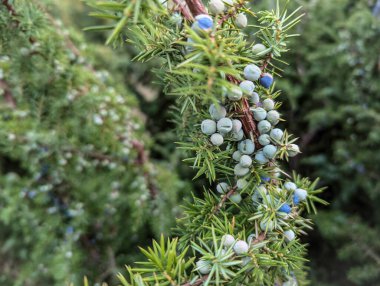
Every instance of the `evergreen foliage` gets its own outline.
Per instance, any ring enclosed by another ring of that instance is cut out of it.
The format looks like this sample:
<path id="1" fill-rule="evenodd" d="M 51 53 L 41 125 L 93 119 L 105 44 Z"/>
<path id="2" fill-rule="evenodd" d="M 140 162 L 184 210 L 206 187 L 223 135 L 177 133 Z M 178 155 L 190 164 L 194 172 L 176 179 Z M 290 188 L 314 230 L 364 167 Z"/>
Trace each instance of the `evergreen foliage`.
<path id="1" fill-rule="evenodd" d="M 92 282 L 108 280 L 124 263 L 133 261 L 141 255 L 135 249 L 136 244 L 144 245 L 147 239 L 163 232 L 169 233 L 175 217 L 179 215 L 177 201 L 186 185 L 177 179 L 175 171 L 167 164 L 149 159 L 149 138 L 143 129 L 144 121 L 133 95 L 121 84 L 122 80 L 113 70 L 106 70 L 119 60 L 105 47 L 85 44 L 81 34 L 74 30 L 69 31 L 57 20 L 46 11 L 44 5 L 51 1 L 21 1 L 1 1 L 0 6 L 0 168 L 1 172 L 0 181 L 0 281 L 2 285 L 63 285 L 70 281 L 77 283 L 87 274 Z"/>
<path id="2" fill-rule="evenodd" d="M 223 12 L 210 18 L 203 3 L 197 0 L 179 1 L 136 0 L 132 1 L 113 1 L 89 2 L 95 9 L 94 16 L 111 20 L 109 25 L 95 26 L 87 30 L 111 30 L 107 43 L 120 46 L 125 39 L 141 52 L 135 58 L 142 63 L 159 58 L 161 66 L 155 71 L 167 93 L 177 96 L 175 120 L 177 124 L 179 147 L 190 154 L 186 160 L 197 173 L 195 178 L 206 177 L 209 184 L 204 184 L 204 198 L 195 197 L 185 205 L 184 215 L 179 221 L 176 230 L 178 238 L 166 239 L 162 238 L 147 249 L 141 249 L 147 259 L 129 268 L 127 278 L 120 274 L 119 279 L 123 285 L 283 285 L 305 284 L 305 246 L 298 237 L 311 227 L 311 221 L 302 216 L 309 212 L 316 212 L 315 203 L 326 203 L 317 196 L 323 190 L 317 186 L 318 181 L 312 182 L 295 174 L 290 176 L 284 162 L 299 153 L 294 137 L 287 132 L 273 127 L 280 121 L 275 112 L 282 106 L 272 78 L 280 77 L 282 63 L 281 56 L 286 52 L 289 39 L 295 36 L 289 32 L 300 20 L 298 9 L 291 13 L 278 3 L 273 11 L 252 11 L 245 6 L 247 1 L 225 1 Z M 245 26 L 245 14 L 255 19 L 253 44 L 241 28 Z M 246 78 L 255 82 L 241 83 Z"/>
<path id="3" fill-rule="evenodd" d="M 321 0 L 317 1 L 302 1 L 303 10 L 306 14 L 305 19 L 299 27 L 302 36 L 290 43 L 290 51 L 286 58 L 290 65 L 286 71 L 289 76 L 281 82 L 281 86 L 289 97 L 287 105 L 290 128 L 300 133 L 300 145 L 305 152 L 300 160 L 295 159 L 292 163 L 295 168 L 323 178 L 323 184 L 328 185 L 331 190 L 326 198 L 333 202 L 330 208 L 316 218 L 317 231 L 310 242 L 316 249 L 311 251 L 315 257 L 313 266 L 316 283 L 320 285 L 377 285 L 380 280 L 380 248 L 379 241 L 376 237 L 380 237 L 380 215 L 378 205 L 380 201 L 380 186 L 379 182 L 380 166 L 380 154 L 378 150 L 380 146 L 380 76 L 379 61 L 380 39 L 379 1 L 344 0 L 336 1 Z M 326 261 L 326 254 L 331 258 Z"/>

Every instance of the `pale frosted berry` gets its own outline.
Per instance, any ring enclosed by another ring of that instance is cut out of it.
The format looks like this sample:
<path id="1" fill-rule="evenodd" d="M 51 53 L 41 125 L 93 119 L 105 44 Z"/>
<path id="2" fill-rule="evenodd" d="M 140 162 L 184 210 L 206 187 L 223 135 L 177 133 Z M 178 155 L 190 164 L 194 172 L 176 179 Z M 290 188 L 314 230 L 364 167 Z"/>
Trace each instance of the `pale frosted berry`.
<path id="1" fill-rule="evenodd" d="M 244 94 L 251 95 L 253 94 L 255 88 L 255 84 L 251 81 L 247 80 L 243 81 L 242 81 L 239 86 L 240 86 L 240 87 L 243 91 Z"/>
<path id="2" fill-rule="evenodd" d="M 242 129 L 242 122 L 240 120 L 236 119 L 235 119 L 233 120 L 232 121 L 232 131 L 237 133 L 238 132 Z"/>
<path id="3" fill-rule="evenodd" d="M 234 0 L 223 0 L 223 2 L 231 6 L 234 4 Z"/>
<path id="4" fill-rule="evenodd" d="M 267 49 L 263 44 L 259 43 L 257 44 L 255 44 L 252 48 L 252 52 L 257 55 L 257 54 L 261 54 L 262 53 Z"/>
<path id="5" fill-rule="evenodd" d="M 287 214 L 289 214 L 291 211 L 291 207 L 287 204 L 286 203 L 284 204 L 279 208 L 279 212 L 283 212 Z"/>
<path id="6" fill-rule="evenodd" d="M 242 129 L 237 132 L 232 132 L 232 140 L 235 141 L 241 141 L 243 139 L 244 135 L 244 133 Z"/>
<path id="7" fill-rule="evenodd" d="M 263 152 L 264 151 L 258 151 L 255 155 L 255 161 L 259 163 L 260 164 L 265 164 L 269 162 L 269 161 L 265 156 Z"/>
<path id="8" fill-rule="evenodd" d="M 285 182 L 284 184 L 284 188 L 288 191 L 295 191 L 297 188 L 296 184 L 292 182 Z"/>
<path id="9" fill-rule="evenodd" d="M 267 190 L 265 186 L 263 185 L 259 185 L 255 190 L 252 196 L 252 199 L 254 203 L 258 201 L 260 198 L 261 200 L 263 195 L 264 197 L 267 193 Z"/>
<path id="10" fill-rule="evenodd" d="M 181 15 L 182 14 L 177 13 L 173 13 L 173 14 L 170 18 L 169 23 L 170 21 L 170 24 L 180 27 L 182 23 L 183 19 Z"/>
<path id="11" fill-rule="evenodd" d="M 260 101 L 260 97 L 258 93 L 254 92 L 253 91 L 252 97 L 251 95 L 250 99 L 253 104 L 258 104 Z"/>
<path id="12" fill-rule="evenodd" d="M 238 150 L 234 152 L 232 156 L 232 157 L 234 160 L 239 162 L 242 155 L 242 153 Z"/>
<path id="13" fill-rule="evenodd" d="M 217 192 L 223 194 L 223 193 L 227 193 L 229 191 L 230 187 L 227 183 L 224 182 L 220 182 L 222 183 L 217 184 L 216 188 Z"/>
<path id="14" fill-rule="evenodd" d="M 224 106 L 219 105 L 211 104 L 209 108 L 209 112 L 212 119 L 216 120 L 220 120 L 220 119 L 225 117 L 227 113 L 227 112 Z"/>
<path id="15" fill-rule="evenodd" d="M 258 123 L 258 127 L 260 134 L 268 133 L 269 132 L 271 128 L 271 124 L 267 120 L 263 120 Z"/>
<path id="16" fill-rule="evenodd" d="M 266 187 L 264 186 L 266 185 L 261 184 L 263 185 L 260 185 L 256 187 L 256 191 L 257 191 L 262 194 L 267 194 L 267 192 L 268 192 Z"/>
<path id="17" fill-rule="evenodd" d="M 291 157 L 293 157 L 299 154 L 300 152 L 299 146 L 295 144 L 289 144 L 287 147 L 288 156 Z"/>
<path id="18" fill-rule="evenodd" d="M 192 45 L 194 42 L 194 40 L 190 38 L 187 38 L 187 44 L 185 48 L 187 53 L 189 53 L 193 51 L 194 50 L 194 46 Z"/>
<path id="19" fill-rule="evenodd" d="M 251 262 L 252 258 L 248 256 L 246 256 L 247 257 L 244 257 L 241 259 L 241 263 L 243 267 L 247 265 Z"/>
<path id="20" fill-rule="evenodd" d="M 208 119 L 204 120 L 203 120 L 201 124 L 201 129 L 203 133 L 207 135 L 211 135 L 215 133 L 216 131 L 216 122 L 212 120 Z"/>
<path id="21" fill-rule="evenodd" d="M 233 202 L 233 203 L 238 204 L 242 201 L 242 198 L 240 194 L 238 193 L 234 193 L 236 194 L 232 194 L 229 199 Z"/>
<path id="22" fill-rule="evenodd" d="M 259 143 L 263 146 L 265 146 L 269 144 L 270 144 L 271 140 L 270 142 L 270 136 L 267 134 L 264 134 L 260 135 L 258 139 Z"/>
<path id="23" fill-rule="evenodd" d="M 209 9 L 211 13 L 216 14 L 220 14 L 224 12 L 225 6 L 222 0 L 210 0 L 209 3 Z"/>
<path id="24" fill-rule="evenodd" d="M 208 261 L 206 261 L 201 259 L 196 262 L 196 267 L 199 272 L 204 275 L 207 274 L 209 274 L 212 268 L 211 265 L 212 264 Z"/>
<path id="25" fill-rule="evenodd" d="M 272 75 L 268 74 L 269 73 L 264 73 L 260 79 L 259 81 L 260 83 L 263 87 L 268 89 L 273 83 L 273 79 Z"/>
<path id="26" fill-rule="evenodd" d="M 252 198 L 251 196 L 254 205 L 256 205 L 262 197 L 259 192 L 255 191 L 252 196 Z"/>
<path id="27" fill-rule="evenodd" d="M 247 241 L 249 245 L 256 239 L 256 235 L 253 233 L 249 235 L 247 239 Z"/>
<path id="28" fill-rule="evenodd" d="M 224 139 L 222 135 L 217 133 L 213 133 L 215 134 L 211 135 L 210 139 L 213 145 L 218 146 L 222 145 L 224 141 Z"/>
<path id="29" fill-rule="evenodd" d="M 230 99 L 232 101 L 237 101 L 241 99 L 243 95 L 243 92 L 241 88 L 237 86 L 236 86 L 229 89 L 227 95 L 228 99 Z"/>
<path id="30" fill-rule="evenodd" d="M 278 193 L 282 193 L 283 191 L 283 189 L 279 187 L 276 187 L 275 189 Z"/>
<path id="31" fill-rule="evenodd" d="M 252 140 L 248 139 L 245 140 L 240 142 L 238 146 L 239 151 L 244 154 L 249 155 L 253 153 L 255 149 L 255 146 Z"/>
<path id="32" fill-rule="evenodd" d="M 264 197 L 262 198 L 265 198 L 264 203 L 266 204 L 270 204 L 272 201 L 272 197 L 268 194 Z"/>
<path id="33" fill-rule="evenodd" d="M 272 99 L 268 98 L 264 100 L 263 103 L 263 108 L 268 111 L 273 110 L 275 105 L 274 101 Z"/>
<path id="34" fill-rule="evenodd" d="M 300 201 L 302 201 L 306 200 L 307 196 L 308 195 L 306 190 L 299 188 L 295 190 L 294 194 L 298 197 Z"/>
<path id="35" fill-rule="evenodd" d="M 273 174 L 274 177 L 279 178 L 281 175 L 281 169 L 277 168 L 276 168 L 272 171 L 274 171 Z"/>
<path id="36" fill-rule="evenodd" d="M 234 252 L 238 255 L 244 254 L 248 252 L 249 248 L 248 244 L 244 241 L 240 240 L 238 240 L 235 244 L 233 248 Z"/>
<path id="37" fill-rule="evenodd" d="M 249 173 L 250 169 L 242 166 L 240 164 L 236 164 L 238 165 L 235 165 L 234 170 L 234 174 L 239 177 L 242 177 Z"/>
<path id="38" fill-rule="evenodd" d="M 280 116 L 280 114 L 275 110 L 270 110 L 267 114 L 267 120 L 273 125 L 274 125 L 278 124 Z"/>
<path id="39" fill-rule="evenodd" d="M 262 231 L 272 231 L 274 228 L 274 222 L 272 221 L 261 221 L 260 223 L 260 227 Z"/>
<path id="40" fill-rule="evenodd" d="M 227 118 L 223 118 L 219 120 L 218 119 L 217 126 L 217 130 L 222 134 L 226 134 L 232 130 L 233 124 L 231 119 Z"/>
<path id="41" fill-rule="evenodd" d="M 281 141 L 281 140 L 283 136 L 283 132 L 282 130 L 278 128 L 273 128 L 275 129 L 271 130 L 270 135 L 271 138 L 276 141 Z"/>
<path id="42" fill-rule="evenodd" d="M 245 28 L 247 26 L 248 22 L 248 20 L 245 14 L 244 13 L 240 13 L 236 16 L 235 23 L 238 28 Z"/>
<path id="43" fill-rule="evenodd" d="M 240 165 L 243 167 L 250 167 L 252 164 L 252 158 L 250 156 L 246 155 L 242 155 L 240 159 Z"/>
<path id="44" fill-rule="evenodd" d="M 284 230 L 284 236 L 286 241 L 289 242 L 295 239 L 295 235 L 294 231 L 290 230 L 286 230 L 285 232 Z"/>
<path id="45" fill-rule="evenodd" d="M 291 278 L 291 279 L 281 284 L 283 285 L 280 286 L 297 286 L 298 284 L 296 279 L 295 278 Z"/>
<path id="46" fill-rule="evenodd" d="M 244 75 L 247 80 L 255 81 L 259 79 L 261 74 L 261 69 L 257 66 L 253 64 L 249 64 L 251 65 L 247 65 L 244 69 Z"/>
<path id="47" fill-rule="evenodd" d="M 227 95 L 228 89 L 224 86 L 222 86 L 221 89 L 221 93 L 223 97 L 226 97 Z"/>
<path id="48" fill-rule="evenodd" d="M 222 243 L 224 247 L 228 248 L 232 246 L 235 242 L 235 240 L 233 236 L 229 234 L 224 234 L 226 235 L 223 235 L 222 239 Z"/>
<path id="49" fill-rule="evenodd" d="M 244 179 L 238 179 L 236 183 L 236 186 L 238 190 L 242 190 L 243 189 L 247 186 L 248 182 Z"/>
<path id="50" fill-rule="evenodd" d="M 258 107 L 252 110 L 252 111 L 254 115 L 255 120 L 260 121 L 265 119 L 267 115 L 267 114 L 266 110 L 260 107 Z"/>
<path id="51" fill-rule="evenodd" d="M 268 158 L 268 159 L 272 159 L 274 158 L 277 151 L 277 147 L 273 146 L 275 145 L 270 144 L 268 145 L 266 145 L 263 149 L 264 156 Z"/>

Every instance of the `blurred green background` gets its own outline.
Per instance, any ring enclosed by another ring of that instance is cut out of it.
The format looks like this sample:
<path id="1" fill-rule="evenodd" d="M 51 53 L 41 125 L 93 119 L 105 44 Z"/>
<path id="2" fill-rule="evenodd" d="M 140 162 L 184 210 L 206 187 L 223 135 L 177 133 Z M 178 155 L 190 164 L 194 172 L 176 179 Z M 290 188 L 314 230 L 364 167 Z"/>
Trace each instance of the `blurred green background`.
<path id="1" fill-rule="evenodd" d="M 9 16 L 0 3 L 0 90 L 3 95 L 0 105 L 0 285 L 65 285 L 70 281 L 79 284 L 85 274 L 94 282 L 106 281 L 113 285 L 115 274 L 137 258 L 139 246 L 143 246 L 163 232 L 168 235 L 176 217 L 180 215 L 179 205 L 194 190 L 199 191 L 202 181 L 191 182 L 192 174 L 186 165 L 181 163 L 181 155 L 175 148 L 176 135 L 172 125 L 174 99 L 163 94 L 150 69 L 158 64 L 154 62 L 143 64 L 130 61 L 137 52 L 129 47 L 104 47 L 106 33 L 81 32 L 84 27 L 101 23 L 88 16 L 90 9 L 78 0 L 13 1 L 21 22 L 17 24 L 9 22 Z M 291 41 L 282 78 L 277 80 L 277 88 L 283 90 L 283 117 L 287 119 L 287 128 L 298 136 L 302 154 L 291 161 L 292 168 L 310 178 L 321 177 L 321 186 L 329 186 L 323 197 L 331 203 L 315 217 L 315 230 L 303 239 L 309 243 L 310 275 L 311 285 L 380 285 L 380 9 L 380 0 L 311 0 L 290 2 L 294 8 L 302 4 L 303 19 L 296 32 L 301 35 Z M 251 5 L 254 11 L 256 6 L 271 8 L 274 1 L 261 0 Z M 142 152 L 136 142 L 145 146 Z"/>

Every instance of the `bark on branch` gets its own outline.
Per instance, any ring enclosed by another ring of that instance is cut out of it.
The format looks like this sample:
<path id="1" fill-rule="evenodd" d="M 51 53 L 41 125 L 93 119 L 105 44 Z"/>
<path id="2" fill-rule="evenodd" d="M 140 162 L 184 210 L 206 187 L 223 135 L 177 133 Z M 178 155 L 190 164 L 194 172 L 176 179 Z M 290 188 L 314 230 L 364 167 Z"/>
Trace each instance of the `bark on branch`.
<path id="1" fill-rule="evenodd" d="M 180 11 L 184 18 L 189 21 L 193 20 L 193 17 L 191 12 L 185 1 L 186 0 L 173 0 L 175 6 L 174 9 Z"/>
<path id="2" fill-rule="evenodd" d="M 194 281 L 194 283 L 187 282 L 187 283 L 180 285 L 183 286 L 199 286 L 203 284 L 203 282 L 204 282 L 208 279 L 209 275 L 205 275 L 203 276 L 198 279 Z"/>
<path id="3" fill-rule="evenodd" d="M 10 88 L 8 84 L 3 80 L 0 80 L 0 88 L 3 89 L 3 96 L 5 101 L 10 107 L 15 108 L 16 106 L 16 102 L 14 98 Z"/>
<path id="4" fill-rule="evenodd" d="M 17 14 L 14 8 L 9 2 L 9 0 L 2 0 L 2 3 L 7 9 L 12 16 L 16 16 Z"/>
<path id="5" fill-rule="evenodd" d="M 191 12 L 194 17 L 200 14 L 208 14 L 206 9 L 201 0 L 186 0 L 187 5 L 189 8 Z"/>

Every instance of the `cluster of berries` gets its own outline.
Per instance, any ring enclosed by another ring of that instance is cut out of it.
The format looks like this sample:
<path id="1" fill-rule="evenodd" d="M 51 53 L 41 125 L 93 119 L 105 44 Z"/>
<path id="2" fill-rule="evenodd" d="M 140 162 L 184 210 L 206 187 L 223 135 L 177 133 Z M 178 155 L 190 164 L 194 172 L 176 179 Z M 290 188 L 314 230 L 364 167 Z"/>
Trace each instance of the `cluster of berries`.
<path id="1" fill-rule="evenodd" d="M 225 107 L 220 104 L 212 104 L 209 109 L 211 119 L 204 120 L 200 126 L 203 133 L 210 136 L 211 143 L 215 146 L 220 146 L 224 143 L 225 139 L 236 142 L 237 147 L 232 156 L 233 160 L 237 162 L 234 168 L 234 173 L 236 180 L 233 188 L 228 182 L 221 182 L 217 184 L 216 191 L 221 194 L 228 195 L 229 201 L 238 204 L 243 200 L 240 191 L 247 187 L 248 183 L 246 178 L 254 164 L 264 165 L 276 159 L 284 140 L 284 131 L 275 127 L 280 121 L 280 115 L 276 108 L 276 102 L 270 97 L 266 97 L 262 100 L 256 89 L 256 84 L 263 89 L 270 89 L 274 81 L 272 74 L 263 72 L 261 68 L 254 64 L 249 64 L 243 70 L 245 80 L 238 85 L 225 90 L 223 94 L 230 103 L 239 102 L 244 97 L 248 98 L 252 104 L 250 110 L 257 125 L 258 134 L 256 145 L 252 138 L 246 138 L 243 129 L 242 122 L 238 119 L 234 119 L 233 115 L 229 116 Z M 253 192 L 252 199 L 254 206 L 258 211 L 267 209 L 274 210 L 279 217 L 287 219 L 292 217 L 292 211 L 301 201 L 305 201 L 308 195 L 306 190 L 297 187 L 295 183 L 289 181 L 274 187 L 278 194 L 269 194 L 266 183 L 271 179 L 266 177 L 262 182 Z M 222 236 L 223 252 L 232 251 L 238 256 L 248 254 L 251 243 L 257 238 L 255 234 L 248 235 L 247 241 L 237 240 L 230 234 Z M 207 15 L 198 15 L 192 29 L 201 35 L 211 31 L 214 24 L 213 19 Z M 209 0 L 209 11 L 216 16 L 223 13 L 233 4 L 233 0 Z M 198 271 L 202 274 L 209 274 L 212 270 L 212 262 L 201 258 L 196 264 Z M 273 231 L 276 225 L 273 219 L 262 219 L 259 224 L 261 230 L 265 232 Z M 295 232 L 287 226 L 284 230 L 280 228 L 285 242 L 290 242 L 296 238 Z M 253 55 L 262 56 L 269 51 L 263 44 L 257 43 L 252 48 Z M 236 15 L 234 20 L 237 27 L 242 28 L 247 27 L 247 18 L 243 13 Z M 294 144 L 287 144 L 286 149 L 288 157 L 293 157 L 300 153 L 298 145 Z M 246 256 L 241 259 L 245 266 L 251 258 Z"/>
<path id="2" fill-rule="evenodd" d="M 269 209 L 276 209 L 280 216 L 284 218 L 289 218 L 289 214 L 291 213 L 292 209 L 291 203 L 287 202 L 283 203 L 283 197 L 281 194 L 285 194 L 289 197 L 295 207 L 297 205 L 302 201 L 305 201 L 308 194 L 306 190 L 297 187 L 297 185 L 293 182 L 287 181 L 281 186 L 283 187 L 277 186 L 274 193 L 272 191 L 274 202 L 272 200 L 272 196 L 270 196 L 268 191 L 266 185 L 262 184 L 257 187 L 254 192 L 252 196 L 252 200 L 254 205 L 258 210 Z M 264 231 L 271 231 L 274 229 L 274 225 L 273 221 L 268 219 L 260 222 L 260 228 Z M 290 241 L 294 239 L 295 235 L 292 230 L 288 230 L 284 232 L 285 240 Z M 279 198 L 277 198 L 277 194 L 280 194 Z"/>
<path id="3" fill-rule="evenodd" d="M 210 12 L 215 15 L 221 14 L 225 12 L 232 6 L 233 6 L 234 2 L 233 0 L 210 0 L 209 3 L 208 7 Z M 248 20 L 245 14 L 244 13 L 240 13 L 236 15 L 234 20 L 237 27 L 240 28 L 244 28 L 248 25 Z"/>
<path id="4" fill-rule="evenodd" d="M 233 236 L 229 234 L 224 234 L 221 240 L 221 241 L 224 248 L 223 249 L 222 255 L 226 254 L 231 250 L 238 256 L 247 254 L 251 243 L 254 239 L 256 235 L 252 234 L 248 237 L 247 242 L 243 240 L 236 240 Z M 196 265 L 197 269 L 201 274 L 205 275 L 210 273 L 212 269 L 212 262 L 208 260 L 201 259 L 197 261 Z M 242 262 L 244 267 L 251 259 L 252 258 L 245 256 L 247 257 L 243 257 Z"/>
<path id="5" fill-rule="evenodd" d="M 212 17 L 206 14 L 200 14 L 195 17 L 195 21 L 192 26 L 192 29 L 201 35 L 202 33 L 206 32 L 206 33 L 211 31 L 213 27 L 214 23 Z M 234 2 L 233 0 L 210 0 L 208 4 L 209 10 L 212 14 L 217 15 L 221 14 L 227 11 L 231 7 L 233 6 Z M 238 28 L 244 28 L 247 26 L 248 22 L 247 16 L 243 13 L 239 13 L 235 15 L 234 22 Z"/>
<path id="6" fill-rule="evenodd" d="M 224 137 L 228 135 L 232 141 L 239 141 L 243 139 L 244 135 L 242 128 L 242 124 L 240 120 L 236 119 L 231 119 L 227 117 L 227 112 L 225 107 L 220 105 L 211 104 L 209 109 L 209 113 L 212 119 L 207 119 L 202 121 L 201 126 L 201 132 L 207 135 L 210 135 L 210 140 L 213 145 L 218 146 L 222 145 L 224 142 Z"/>

